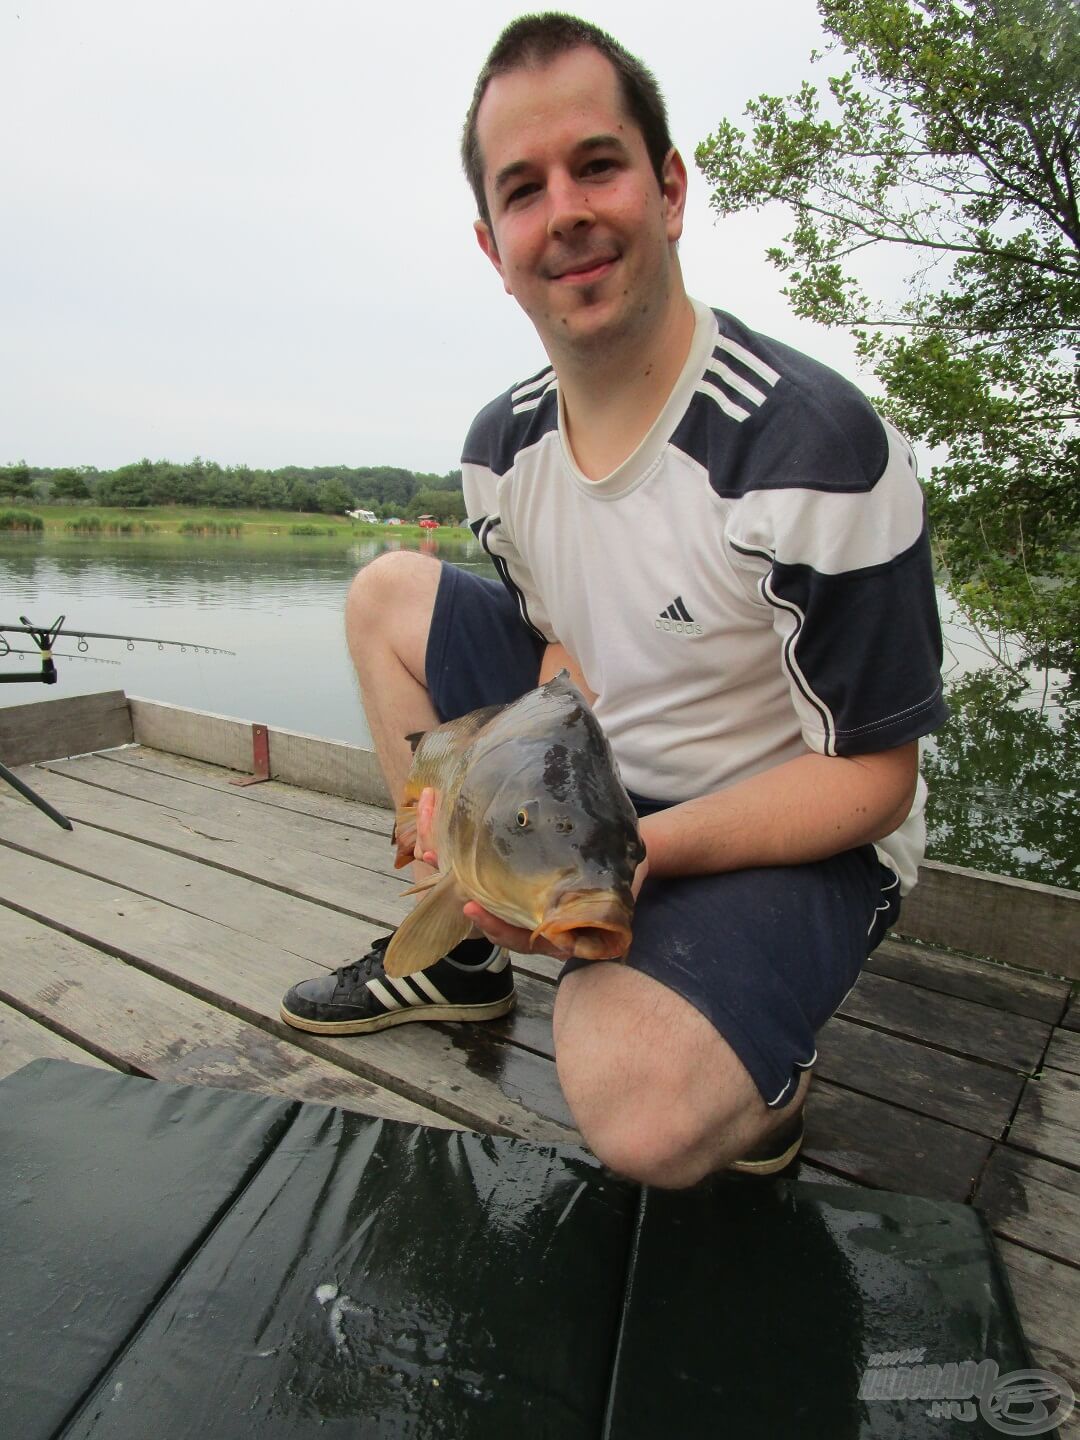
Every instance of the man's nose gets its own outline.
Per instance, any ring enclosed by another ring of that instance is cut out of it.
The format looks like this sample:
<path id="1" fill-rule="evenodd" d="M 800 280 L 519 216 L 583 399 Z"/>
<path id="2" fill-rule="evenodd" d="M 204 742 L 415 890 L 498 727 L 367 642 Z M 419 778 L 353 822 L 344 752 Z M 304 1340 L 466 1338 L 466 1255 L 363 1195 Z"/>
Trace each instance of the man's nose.
<path id="1" fill-rule="evenodd" d="M 579 228 L 593 224 L 595 218 L 590 200 L 581 184 L 571 175 L 550 178 L 548 189 L 550 208 L 548 226 L 549 235 L 562 238 Z"/>

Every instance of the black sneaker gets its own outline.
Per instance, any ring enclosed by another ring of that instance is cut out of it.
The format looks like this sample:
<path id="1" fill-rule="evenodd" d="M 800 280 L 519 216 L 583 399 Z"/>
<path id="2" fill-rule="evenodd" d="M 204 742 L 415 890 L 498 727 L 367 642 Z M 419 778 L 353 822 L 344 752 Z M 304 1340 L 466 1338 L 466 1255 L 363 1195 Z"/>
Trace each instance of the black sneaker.
<path id="1" fill-rule="evenodd" d="M 804 1136 L 804 1122 L 801 1106 L 799 1112 L 784 1125 L 768 1135 L 737 1161 L 733 1162 L 729 1168 L 737 1173 L 759 1175 L 773 1175 L 787 1168 L 795 1159 L 801 1147 Z"/>
<path id="2" fill-rule="evenodd" d="M 339 1035 L 367 1033 L 410 1021 L 490 1020 L 506 1013 L 514 1006 L 514 982 L 508 951 L 492 949 L 496 958 L 486 965 L 463 967 L 444 957 L 425 970 L 403 978 L 388 978 L 382 960 L 391 936 L 375 940 L 366 956 L 324 976 L 301 982 L 287 991 L 280 1009 L 281 1018 L 291 1026 L 310 1032 Z"/>

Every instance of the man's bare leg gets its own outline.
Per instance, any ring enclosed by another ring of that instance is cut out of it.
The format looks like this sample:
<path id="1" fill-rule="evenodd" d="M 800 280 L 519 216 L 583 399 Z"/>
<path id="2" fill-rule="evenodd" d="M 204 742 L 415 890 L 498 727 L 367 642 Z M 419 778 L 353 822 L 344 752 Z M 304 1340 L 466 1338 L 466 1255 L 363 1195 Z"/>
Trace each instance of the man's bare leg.
<path id="1" fill-rule="evenodd" d="M 347 595 L 345 619 L 347 645 L 359 680 L 362 701 L 377 757 L 393 804 L 398 805 L 412 761 L 412 752 L 405 735 L 434 728 L 439 721 L 428 695 L 425 668 L 427 643 L 442 567 L 439 561 L 416 552 L 400 551 L 383 554 L 357 574 Z M 415 861 L 413 873 L 416 882 L 431 873 L 429 867 Z"/>
<path id="2" fill-rule="evenodd" d="M 565 1097 L 587 1144 L 601 1161 L 620 1174 L 644 1184 L 681 1189 L 742 1158 L 758 1142 L 786 1124 L 802 1105 L 811 1077 L 805 1072 L 790 1104 L 779 1111 L 766 1106 L 742 1063 L 708 1020 L 678 994 L 644 973 L 611 962 L 598 962 L 568 975 L 558 987 L 554 1016 L 554 1036 L 558 1074 Z"/>

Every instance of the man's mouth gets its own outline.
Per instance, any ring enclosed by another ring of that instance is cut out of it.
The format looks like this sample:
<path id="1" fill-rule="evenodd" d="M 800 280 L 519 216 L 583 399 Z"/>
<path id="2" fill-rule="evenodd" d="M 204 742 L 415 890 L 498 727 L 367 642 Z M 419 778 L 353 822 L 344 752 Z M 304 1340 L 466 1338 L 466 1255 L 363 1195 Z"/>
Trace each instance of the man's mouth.
<path id="1" fill-rule="evenodd" d="M 605 255 L 577 261 L 555 272 L 552 277 L 555 281 L 570 284 L 587 284 L 600 279 L 612 269 L 618 257 L 614 255 Z"/>

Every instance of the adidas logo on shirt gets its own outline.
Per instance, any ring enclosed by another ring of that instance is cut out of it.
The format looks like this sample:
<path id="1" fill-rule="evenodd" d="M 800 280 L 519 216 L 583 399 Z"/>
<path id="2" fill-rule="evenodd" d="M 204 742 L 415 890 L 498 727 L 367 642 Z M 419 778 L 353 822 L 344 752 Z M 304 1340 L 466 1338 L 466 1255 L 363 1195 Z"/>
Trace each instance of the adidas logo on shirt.
<path id="1" fill-rule="evenodd" d="M 694 621 L 680 596 L 676 596 L 673 601 L 654 621 L 655 628 L 672 633 L 684 635 L 701 635 L 703 631 L 702 626 Z"/>

